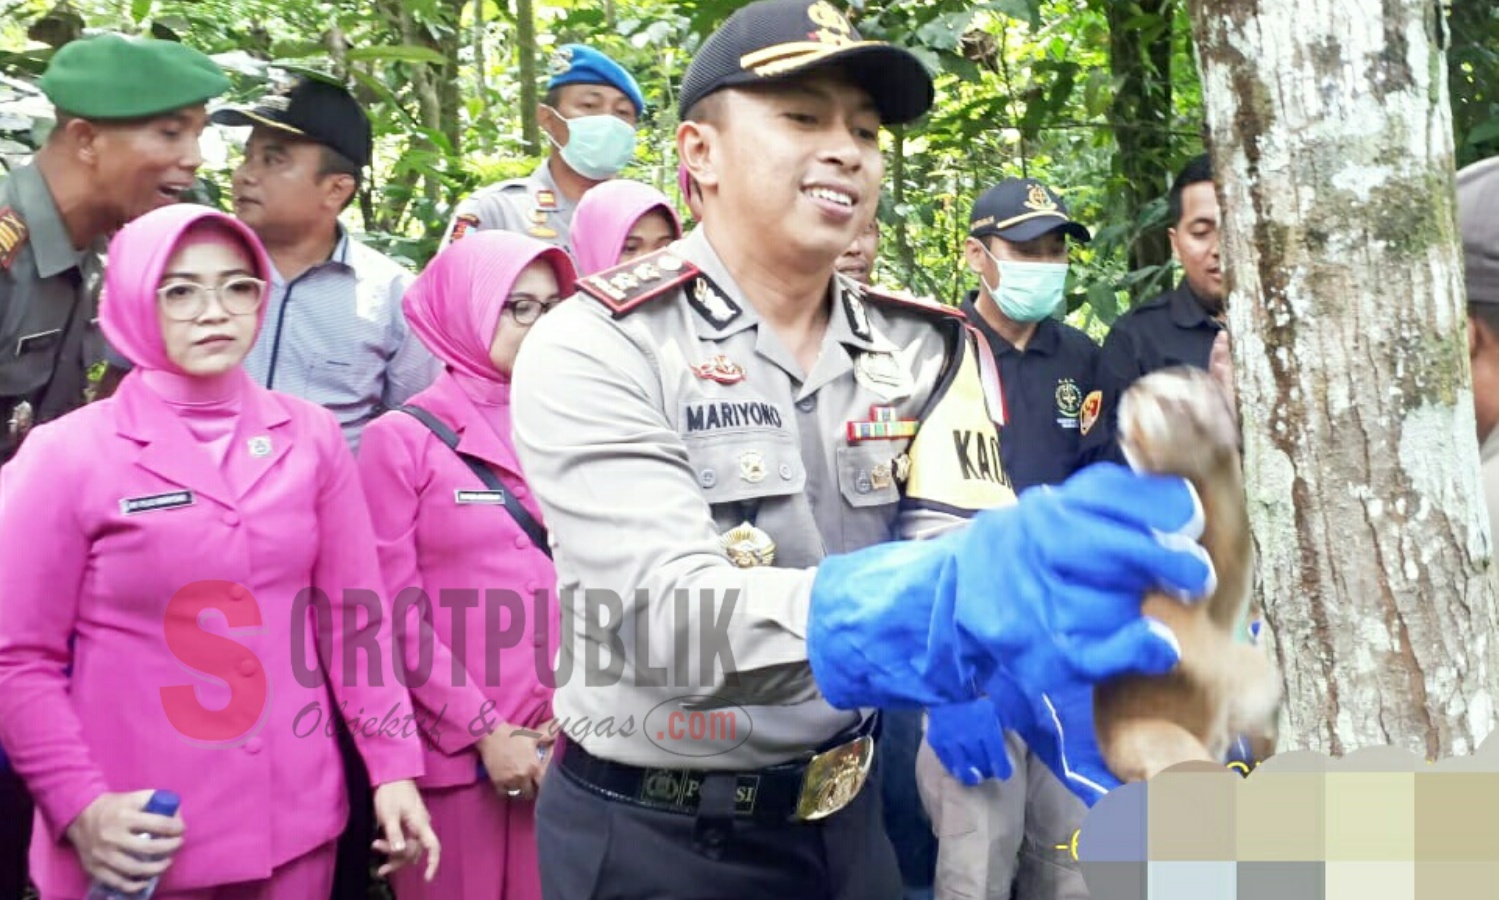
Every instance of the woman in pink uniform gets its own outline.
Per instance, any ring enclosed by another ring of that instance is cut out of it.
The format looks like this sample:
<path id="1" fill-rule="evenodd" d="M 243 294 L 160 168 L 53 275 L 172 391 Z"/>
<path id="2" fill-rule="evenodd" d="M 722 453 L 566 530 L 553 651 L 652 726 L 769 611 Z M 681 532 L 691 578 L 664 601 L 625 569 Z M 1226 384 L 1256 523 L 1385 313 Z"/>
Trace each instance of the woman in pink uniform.
<path id="1" fill-rule="evenodd" d="M 536 319 L 574 291 L 574 272 L 565 252 L 519 234 L 485 230 L 446 247 L 408 289 L 402 305 L 411 328 L 444 365 L 444 372 L 404 410 L 387 412 L 364 430 L 358 463 L 373 513 L 385 575 L 399 615 L 406 610 L 414 623 L 406 628 L 412 694 L 428 725 L 426 773 L 419 783 L 437 829 L 444 835 L 444 869 L 431 884 L 403 872 L 392 880 L 399 900 L 533 900 L 541 897 L 533 827 L 534 799 L 551 742 L 551 663 L 559 645 L 555 577 L 539 512 L 516 462 L 510 430 L 510 372 L 519 346 Z"/>
<path id="2" fill-rule="evenodd" d="M 579 274 L 587 276 L 664 248 L 682 235 L 681 223 L 667 196 L 648 185 L 624 179 L 613 179 L 591 188 L 578 203 L 570 228 L 570 243 Z"/>
<path id="3" fill-rule="evenodd" d="M 135 365 L 113 396 L 36 428 L 0 477 L 0 739 L 37 803 L 30 870 L 44 900 L 80 900 L 94 880 L 131 893 L 159 874 L 159 900 L 271 900 L 328 897 L 346 804 L 325 679 L 351 715 L 410 717 L 410 697 L 394 680 L 387 625 L 346 668 L 340 623 L 348 589 L 371 589 L 364 615 L 384 615 L 374 537 L 354 461 L 331 414 L 318 406 L 258 388 L 239 367 L 260 326 L 271 265 L 255 235 L 234 219 L 202 206 L 177 205 L 151 212 L 123 228 L 112 241 L 100 320 L 107 339 Z M 430 875 L 439 848 L 413 778 L 423 774 L 420 738 L 367 725 L 355 731 L 368 767 L 392 868 L 414 861 L 426 848 Z M 177 817 L 148 816 L 141 810 L 154 789 L 182 797 Z"/>

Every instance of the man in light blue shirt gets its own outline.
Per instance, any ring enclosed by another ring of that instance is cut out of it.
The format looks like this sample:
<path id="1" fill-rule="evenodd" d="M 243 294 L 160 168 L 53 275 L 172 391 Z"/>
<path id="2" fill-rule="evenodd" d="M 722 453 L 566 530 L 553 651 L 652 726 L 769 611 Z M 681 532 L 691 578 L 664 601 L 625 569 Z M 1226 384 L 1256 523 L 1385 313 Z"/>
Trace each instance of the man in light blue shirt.
<path id="1" fill-rule="evenodd" d="M 262 97 L 253 107 L 216 110 L 210 119 L 218 125 L 253 127 L 243 159 L 232 177 L 234 214 L 256 232 L 272 259 L 274 270 L 263 327 L 244 365 L 251 376 L 263 386 L 322 404 L 336 415 L 351 449 L 357 451 L 362 428 L 386 410 L 399 406 L 434 380 L 438 363 L 407 328 L 400 298 L 413 277 L 395 261 L 353 239 L 337 219 L 356 195 L 362 172 L 372 156 L 370 120 L 343 86 L 305 77 Z M 344 728 L 339 734 L 350 806 L 349 822 L 339 842 L 333 897 L 362 898 L 368 895 L 372 840 L 375 836 L 368 772 Z"/>
<path id="2" fill-rule="evenodd" d="M 438 363 L 409 331 L 401 310 L 401 297 L 414 276 L 392 259 L 354 240 L 338 222 L 339 213 L 354 199 L 372 148 L 370 123 L 354 97 L 340 85 L 305 77 L 260 99 L 253 107 L 218 110 L 211 117 L 216 124 L 253 127 L 242 164 L 234 172 L 232 193 L 235 215 L 257 232 L 275 266 L 263 329 L 244 366 L 259 384 L 321 404 L 336 414 L 351 448 L 357 450 L 361 428 L 387 409 L 395 408 L 432 382 Z"/>

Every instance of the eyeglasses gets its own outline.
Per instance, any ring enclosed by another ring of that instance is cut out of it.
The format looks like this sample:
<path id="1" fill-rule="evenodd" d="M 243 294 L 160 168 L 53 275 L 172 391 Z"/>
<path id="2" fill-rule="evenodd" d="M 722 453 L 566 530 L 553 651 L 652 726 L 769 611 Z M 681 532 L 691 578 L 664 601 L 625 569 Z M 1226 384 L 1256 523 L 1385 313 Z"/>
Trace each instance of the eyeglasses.
<path id="1" fill-rule="evenodd" d="M 510 302 L 506 307 L 506 311 L 518 325 L 528 326 L 534 324 L 542 315 L 548 312 L 556 306 L 557 302 L 549 304 L 530 298 L 522 298 Z"/>
<path id="2" fill-rule="evenodd" d="M 255 312 L 264 300 L 266 292 L 266 281 L 248 276 L 234 278 L 213 288 L 192 281 L 178 281 L 159 288 L 157 294 L 162 311 L 171 321 L 190 322 L 201 316 L 206 308 L 210 292 L 215 293 L 223 309 L 231 315 L 245 315 Z"/>

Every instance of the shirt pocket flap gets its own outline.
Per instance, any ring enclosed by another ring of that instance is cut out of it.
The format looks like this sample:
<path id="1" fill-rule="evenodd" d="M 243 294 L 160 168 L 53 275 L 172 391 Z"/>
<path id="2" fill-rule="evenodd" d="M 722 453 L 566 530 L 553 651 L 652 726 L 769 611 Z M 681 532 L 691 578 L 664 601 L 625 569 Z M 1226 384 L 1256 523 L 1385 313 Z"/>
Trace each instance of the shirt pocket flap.
<path id="1" fill-rule="evenodd" d="M 710 505 L 739 502 L 757 498 L 799 494 L 805 489 L 807 478 L 795 437 L 784 431 L 768 429 L 761 432 L 714 434 L 684 437 L 693 476 Z"/>
<path id="2" fill-rule="evenodd" d="M 889 441 L 876 444 L 838 448 L 837 458 L 840 489 L 845 499 L 851 506 L 859 508 L 895 503 L 900 500 L 900 492 L 895 482 L 892 445 Z"/>

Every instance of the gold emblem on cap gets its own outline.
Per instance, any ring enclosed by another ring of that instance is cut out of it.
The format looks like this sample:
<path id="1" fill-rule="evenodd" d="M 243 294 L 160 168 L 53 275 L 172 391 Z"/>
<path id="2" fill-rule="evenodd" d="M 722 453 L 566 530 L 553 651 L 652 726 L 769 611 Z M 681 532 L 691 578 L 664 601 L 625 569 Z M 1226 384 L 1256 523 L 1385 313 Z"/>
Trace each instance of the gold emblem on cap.
<path id="1" fill-rule="evenodd" d="M 773 564 L 775 556 L 775 543 L 766 532 L 746 521 L 721 536 L 721 545 L 732 563 L 737 567 L 746 568 Z"/>
<path id="2" fill-rule="evenodd" d="M 814 64 L 831 54 L 847 47 L 884 45 L 879 41 L 865 41 L 859 37 L 846 17 L 828 0 L 818 0 L 807 7 L 806 14 L 810 24 L 817 26 L 806 34 L 807 39 L 779 43 L 742 55 L 739 60 L 741 68 L 762 77 L 773 77 Z"/>
<path id="3" fill-rule="evenodd" d="M 1032 184 L 1028 189 L 1027 199 L 1023 205 L 1032 210 L 1055 210 L 1059 208 L 1042 186 L 1038 184 Z"/>
<path id="4" fill-rule="evenodd" d="M 549 57 L 549 68 L 552 74 L 562 74 L 571 68 L 573 52 L 570 47 L 564 47 L 556 50 Z"/>
<path id="5" fill-rule="evenodd" d="M 809 36 L 821 43 L 839 46 L 854 42 L 852 26 L 841 12 L 826 0 L 818 0 L 807 9 L 807 17 L 820 28 Z"/>

